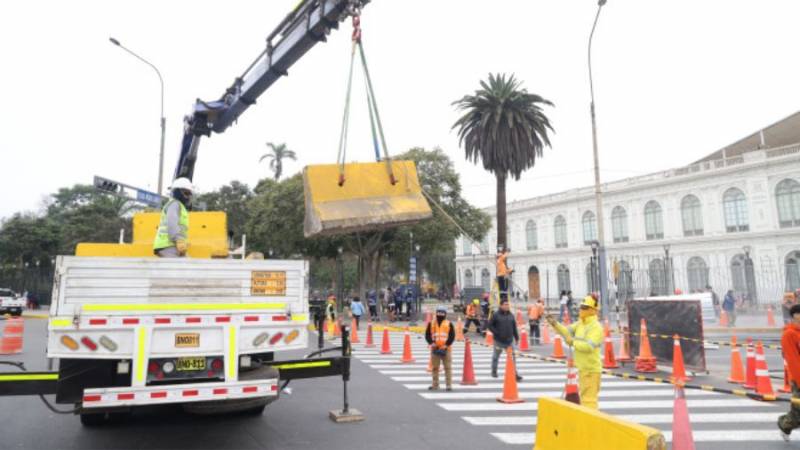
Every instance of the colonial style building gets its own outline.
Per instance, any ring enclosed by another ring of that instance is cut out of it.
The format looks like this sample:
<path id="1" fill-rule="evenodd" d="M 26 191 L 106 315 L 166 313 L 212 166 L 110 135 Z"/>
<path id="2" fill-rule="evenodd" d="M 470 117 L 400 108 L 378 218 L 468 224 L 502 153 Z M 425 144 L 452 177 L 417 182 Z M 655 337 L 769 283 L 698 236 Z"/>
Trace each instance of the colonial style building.
<path id="1" fill-rule="evenodd" d="M 678 289 L 689 292 L 711 286 L 720 294 L 731 288 L 740 296 L 756 303 L 776 303 L 785 291 L 800 288 L 800 116 L 798 112 L 687 166 L 605 184 L 602 190 L 611 298 L 623 300 L 637 296 L 668 293 Z M 514 269 L 513 281 L 517 292 L 534 297 L 557 298 L 560 291 L 571 290 L 576 297 L 599 288 L 592 242 L 597 239 L 594 188 L 586 187 L 510 203 L 508 209 L 510 264 Z M 459 286 L 488 286 L 495 275 L 494 258 L 496 231 L 492 230 L 479 246 L 463 238 L 457 241 L 455 258 Z M 492 206 L 484 210 L 494 217 L 496 208 Z"/>

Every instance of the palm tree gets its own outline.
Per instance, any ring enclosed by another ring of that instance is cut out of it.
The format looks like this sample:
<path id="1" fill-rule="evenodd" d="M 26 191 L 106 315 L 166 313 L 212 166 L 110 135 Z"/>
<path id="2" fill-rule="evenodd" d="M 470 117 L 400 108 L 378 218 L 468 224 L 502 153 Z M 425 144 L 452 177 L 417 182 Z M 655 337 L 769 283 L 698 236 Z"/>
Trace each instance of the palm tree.
<path id="1" fill-rule="evenodd" d="M 275 144 L 270 142 L 266 145 L 271 148 L 271 151 L 261 156 L 259 163 L 265 159 L 269 159 L 270 161 L 269 168 L 275 172 L 275 180 L 279 181 L 283 171 L 283 159 L 286 158 L 296 161 L 297 159 L 296 153 L 292 150 L 288 149 L 285 143 Z"/>
<path id="2" fill-rule="evenodd" d="M 464 147 L 467 159 L 475 163 L 482 161 L 484 168 L 495 175 L 497 184 L 497 246 L 507 248 L 506 215 L 506 179 L 511 176 L 518 181 L 522 172 L 534 166 L 537 158 L 542 156 L 544 146 L 551 147 L 547 131 L 553 132 L 549 119 L 542 110 L 542 105 L 553 106 L 553 103 L 535 94 L 528 93 L 514 76 L 489 74 L 488 81 L 480 81 L 481 89 L 477 90 L 474 95 L 467 95 L 453 103 L 463 114 L 451 128 L 458 128 L 459 143 Z"/>

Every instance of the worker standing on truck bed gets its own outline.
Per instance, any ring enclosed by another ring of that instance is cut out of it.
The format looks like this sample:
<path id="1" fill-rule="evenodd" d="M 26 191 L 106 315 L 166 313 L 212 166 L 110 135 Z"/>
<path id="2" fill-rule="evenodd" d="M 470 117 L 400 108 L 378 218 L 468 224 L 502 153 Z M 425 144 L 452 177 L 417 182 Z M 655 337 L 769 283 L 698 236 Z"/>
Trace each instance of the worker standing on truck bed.
<path id="1" fill-rule="evenodd" d="M 153 246 L 155 254 L 160 257 L 185 257 L 188 247 L 187 241 L 189 226 L 189 217 L 188 210 L 190 206 L 194 188 L 189 179 L 181 177 L 174 180 L 170 188 L 172 197 L 164 206 L 162 210 L 160 222 Z"/>

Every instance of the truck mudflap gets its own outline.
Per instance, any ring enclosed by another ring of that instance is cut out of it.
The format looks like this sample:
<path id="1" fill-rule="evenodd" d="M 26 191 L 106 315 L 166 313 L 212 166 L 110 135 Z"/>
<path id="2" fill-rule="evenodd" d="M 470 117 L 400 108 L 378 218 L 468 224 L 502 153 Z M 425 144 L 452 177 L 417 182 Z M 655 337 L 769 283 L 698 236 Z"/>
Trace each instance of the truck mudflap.
<path id="1" fill-rule="evenodd" d="M 30 395 L 47 394 L 54 394 L 57 392 L 58 372 L 18 372 L 16 373 L 4 373 L 0 374 L 0 396 Z"/>
<path id="2" fill-rule="evenodd" d="M 174 403 L 179 403 L 263 397 L 273 397 L 278 395 L 278 378 L 270 379 L 233 382 L 219 382 L 136 387 L 92 388 L 84 390 L 82 405 L 82 410 L 90 410 L 97 408 L 125 407 Z"/>
<path id="3" fill-rule="evenodd" d="M 301 379 L 345 375 L 349 376 L 350 359 L 346 357 L 331 357 L 329 358 L 320 358 L 278 361 L 270 364 L 273 367 L 278 369 L 280 374 L 280 381 L 286 381 L 296 379 Z"/>

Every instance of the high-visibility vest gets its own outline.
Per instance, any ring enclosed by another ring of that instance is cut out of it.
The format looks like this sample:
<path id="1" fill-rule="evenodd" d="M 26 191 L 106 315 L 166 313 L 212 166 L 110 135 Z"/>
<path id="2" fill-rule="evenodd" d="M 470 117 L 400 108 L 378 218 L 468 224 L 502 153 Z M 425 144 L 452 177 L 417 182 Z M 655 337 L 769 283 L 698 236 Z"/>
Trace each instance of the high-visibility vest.
<path id="1" fill-rule="evenodd" d="M 170 239 L 168 232 L 168 222 L 166 212 L 173 202 L 177 202 L 180 208 L 179 229 L 178 237 L 186 240 L 188 235 L 189 223 L 189 215 L 184 205 L 179 201 L 175 199 L 171 199 L 166 204 L 162 210 L 159 227 L 153 244 L 154 251 L 169 247 L 175 246 L 175 242 Z"/>
<path id="2" fill-rule="evenodd" d="M 473 304 L 469 304 L 471 305 L 468 305 L 466 311 L 467 318 L 476 317 L 476 306 Z"/>
<path id="3" fill-rule="evenodd" d="M 498 277 L 502 277 L 507 276 L 509 271 L 506 262 L 507 255 L 502 254 L 497 257 L 497 262 L 496 269 Z"/>
<path id="4" fill-rule="evenodd" d="M 541 316 L 544 310 L 544 309 L 543 305 L 537 303 L 537 304 L 530 305 L 528 308 L 528 315 L 530 320 L 538 320 Z"/>
<path id="5" fill-rule="evenodd" d="M 434 319 L 431 323 L 431 337 L 434 346 L 440 349 L 446 348 L 446 344 L 448 339 L 451 325 L 449 321 L 445 319 L 441 324 L 438 324 L 438 320 Z"/>

